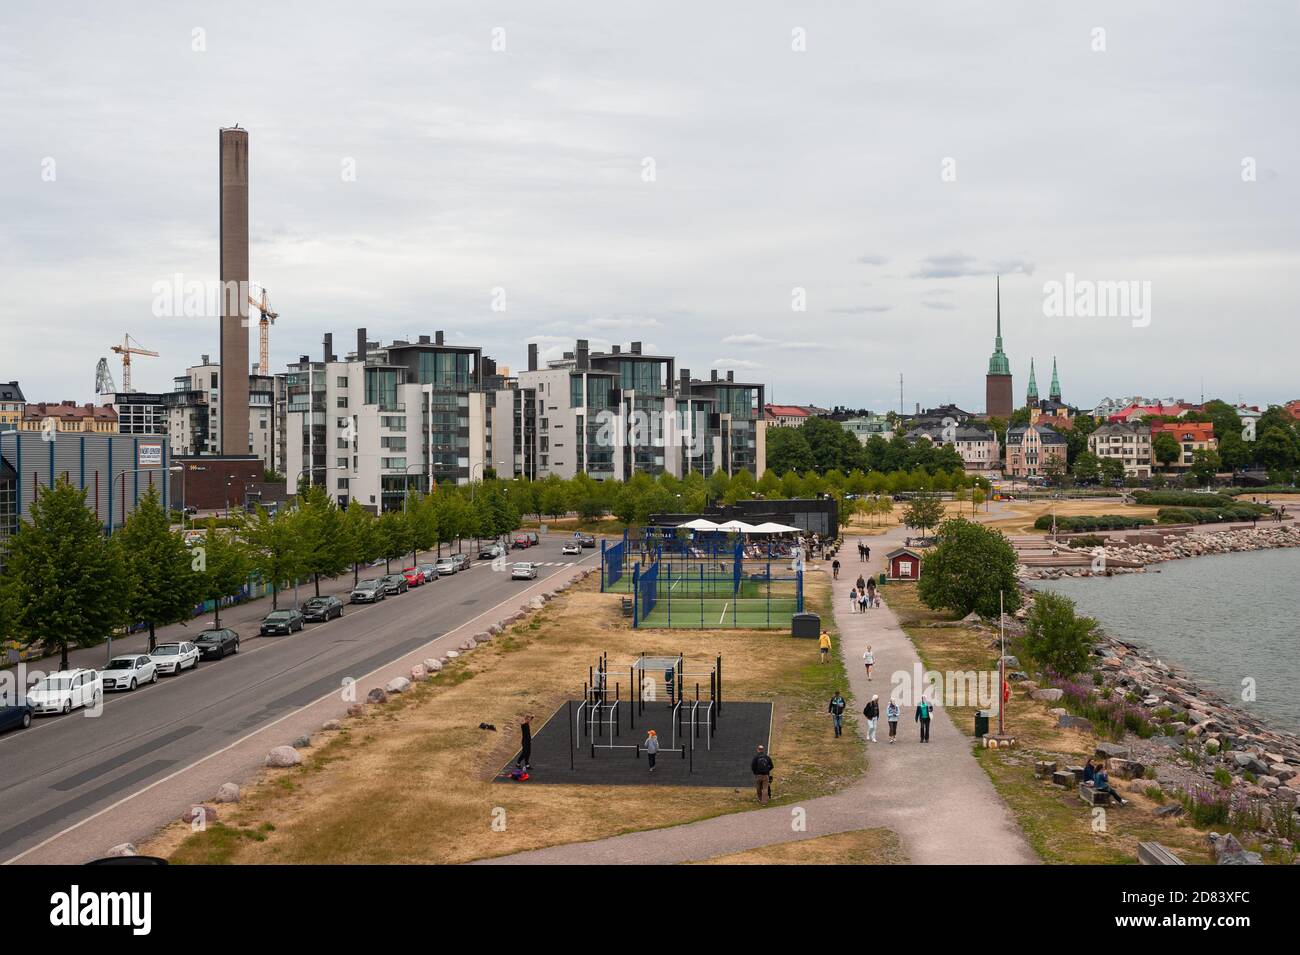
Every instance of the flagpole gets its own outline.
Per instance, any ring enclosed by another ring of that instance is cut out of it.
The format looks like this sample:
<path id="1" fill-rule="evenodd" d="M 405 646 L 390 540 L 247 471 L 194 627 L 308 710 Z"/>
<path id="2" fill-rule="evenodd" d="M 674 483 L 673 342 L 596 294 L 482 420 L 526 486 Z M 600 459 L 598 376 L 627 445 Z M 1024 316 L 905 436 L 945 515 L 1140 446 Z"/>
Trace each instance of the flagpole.
<path id="1" fill-rule="evenodd" d="M 999 597 L 1000 654 L 999 665 L 999 672 L 1000 678 L 998 690 L 999 698 L 999 737 L 1005 736 L 1004 717 L 1004 711 L 1006 699 L 1005 655 L 1005 618 L 1003 600 L 1003 591 L 999 590 Z"/>

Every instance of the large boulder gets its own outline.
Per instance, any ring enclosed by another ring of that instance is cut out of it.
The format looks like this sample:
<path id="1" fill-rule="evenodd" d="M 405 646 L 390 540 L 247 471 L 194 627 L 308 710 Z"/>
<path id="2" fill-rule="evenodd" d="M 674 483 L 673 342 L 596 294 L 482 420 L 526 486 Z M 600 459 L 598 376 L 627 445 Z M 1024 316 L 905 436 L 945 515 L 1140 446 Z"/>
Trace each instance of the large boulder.
<path id="1" fill-rule="evenodd" d="M 240 787 L 235 782 L 227 782 L 220 786 L 213 800 L 217 803 L 239 803 L 241 795 Z"/>
<path id="2" fill-rule="evenodd" d="M 1239 752 L 1235 752 L 1231 754 L 1233 760 L 1238 768 L 1248 771 L 1256 775 L 1264 775 L 1268 773 L 1269 769 L 1268 765 L 1258 758 L 1249 753 Z"/>
<path id="3" fill-rule="evenodd" d="M 135 846 L 130 843 L 121 843 L 110 848 L 105 855 L 107 857 L 122 857 L 135 856 L 138 854 Z"/>
<path id="4" fill-rule="evenodd" d="M 381 704 L 387 702 L 388 696 L 387 692 L 383 688 L 377 687 L 371 689 L 367 695 L 367 702 L 371 704 Z"/>
<path id="5" fill-rule="evenodd" d="M 1098 742 L 1095 748 L 1095 756 L 1105 759 L 1113 758 L 1126 759 L 1131 759 L 1132 753 L 1130 748 L 1121 744 L 1108 742 Z"/>
<path id="6" fill-rule="evenodd" d="M 446 654 L 448 659 L 455 659 L 461 656 L 459 652 L 455 650 L 449 650 Z"/>
<path id="7" fill-rule="evenodd" d="M 1067 713 L 1058 714 L 1058 727 L 1075 729 L 1091 733 L 1093 726 L 1092 722 L 1086 718 L 1073 715 Z"/>
<path id="8" fill-rule="evenodd" d="M 365 709 L 363 704 L 350 704 L 347 710 L 347 716 L 354 718 L 364 715 Z"/>
<path id="9" fill-rule="evenodd" d="M 411 685 L 411 681 L 405 677 L 395 677 L 386 684 L 385 689 L 388 694 L 399 694 L 404 692 L 409 689 Z"/>
<path id="10" fill-rule="evenodd" d="M 296 738 L 291 745 L 296 749 L 310 748 L 311 744 L 311 740 L 309 736 L 304 735 Z"/>
<path id="11" fill-rule="evenodd" d="M 299 765 L 302 761 L 301 754 L 291 746 L 284 745 L 276 747 L 269 751 L 265 759 L 265 765 L 269 767 L 285 768 Z"/>
<path id="12" fill-rule="evenodd" d="M 1217 865 L 1257 865 L 1262 864 L 1262 859 L 1259 853 L 1246 850 L 1235 837 L 1230 833 L 1222 835 L 1211 832 L 1208 837 Z"/>
<path id="13" fill-rule="evenodd" d="M 322 731 L 332 732 L 341 729 L 342 725 L 340 721 L 336 719 L 331 719 L 324 722 L 321 727 Z"/>
<path id="14" fill-rule="evenodd" d="M 441 661 L 435 658 L 429 658 L 423 661 L 423 665 L 430 674 L 437 673 L 442 669 L 443 665 Z"/>
<path id="15" fill-rule="evenodd" d="M 1030 691 L 1030 698 L 1038 701 L 1055 702 L 1061 700 L 1064 694 L 1064 690 L 1057 688 L 1041 688 Z"/>
<path id="16" fill-rule="evenodd" d="M 422 664 L 415 664 L 410 668 L 409 677 L 412 683 L 425 681 L 428 677 L 428 672 L 426 667 Z"/>
<path id="17" fill-rule="evenodd" d="M 191 824 L 197 823 L 202 826 L 217 822 L 219 817 L 215 807 L 208 805 L 195 805 L 185 811 L 181 818 L 183 822 Z"/>

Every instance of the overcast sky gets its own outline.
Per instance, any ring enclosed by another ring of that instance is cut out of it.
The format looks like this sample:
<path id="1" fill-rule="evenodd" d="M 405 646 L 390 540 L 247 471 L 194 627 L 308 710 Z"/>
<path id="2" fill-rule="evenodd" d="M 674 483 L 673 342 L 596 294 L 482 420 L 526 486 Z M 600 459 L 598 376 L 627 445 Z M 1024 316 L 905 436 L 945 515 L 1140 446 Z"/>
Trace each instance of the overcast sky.
<path id="1" fill-rule="evenodd" d="M 1001 272 L 1004 341 L 1021 397 L 1033 356 L 1044 395 L 1056 355 L 1066 400 L 1087 408 L 1104 396 L 1221 397 L 1262 404 L 1300 397 L 1300 122 L 1300 3 L 848 2 L 728 2 L 122 3 L 7 0 L 0 9 L 0 271 L 0 380 L 19 379 L 29 400 L 92 399 L 95 366 L 114 344 L 127 332 L 163 357 L 135 360 L 137 390 L 171 389 L 172 377 L 218 348 L 216 320 L 152 315 L 155 282 L 217 279 L 217 128 L 237 123 L 250 131 L 252 279 L 266 286 L 281 317 L 272 334 L 272 367 L 320 350 L 326 330 L 343 353 L 361 325 L 383 341 L 442 330 L 517 370 L 531 340 L 555 357 L 580 336 L 599 346 L 638 339 L 704 378 L 712 367 L 769 384 L 769 401 L 897 408 L 901 372 L 907 407 L 951 401 L 980 412 L 994 331 L 994 272 Z M 1071 273 L 1079 280 L 1150 282 L 1149 324 L 1128 316 L 1046 316 L 1044 286 Z M 505 311 L 492 310 L 495 288 L 504 289 Z"/>

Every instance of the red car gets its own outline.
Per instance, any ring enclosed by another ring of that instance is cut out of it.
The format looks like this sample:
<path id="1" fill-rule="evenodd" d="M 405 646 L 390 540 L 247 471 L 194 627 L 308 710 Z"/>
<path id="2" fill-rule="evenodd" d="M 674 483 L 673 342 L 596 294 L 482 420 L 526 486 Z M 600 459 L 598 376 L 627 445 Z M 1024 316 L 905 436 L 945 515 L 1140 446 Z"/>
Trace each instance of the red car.
<path id="1" fill-rule="evenodd" d="M 423 573 L 418 567 L 409 567 L 403 569 L 402 573 L 406 580 L 409 587 L 415 587 L 423 585 L 426 581 Z"/>

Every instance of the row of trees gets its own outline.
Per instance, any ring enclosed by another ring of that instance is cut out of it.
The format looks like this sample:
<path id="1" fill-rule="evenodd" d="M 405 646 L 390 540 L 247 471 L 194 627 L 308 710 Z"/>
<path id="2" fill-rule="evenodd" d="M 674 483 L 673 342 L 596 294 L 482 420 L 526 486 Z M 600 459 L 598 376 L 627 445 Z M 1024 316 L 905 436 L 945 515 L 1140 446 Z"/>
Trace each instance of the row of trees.
<path id="1" fill-rule="evenodd" d="M 924 469 L 930 472 L 960 470 L 964 467 L 961 458 L 952 445 L 936 446 L 928 441 L 908 442 L 899 432 L 889 436 L 872 435 L 865 444 L 833 421 L 823 418 L 811 418 L 798 427 L 773 427 L 766 430 L 766 459 L 768 469 L 780 476 L 792 471 L 801 473 L 812 471 L 820 473 L 836 470 L 845 473 L 856 470 L 888 473 Z"/>
<path id="2" fill-rule="evenodd" d="M 119 532 L 108 538 L 86 503 L 85 493 L 62 481 L 39 492 L 28 519 L 10 541 L 7 572 L 0 580 L 0 640 L 13 641 L 20 647 L 58 648 L 64 668 L 69 648 L 94 645 L 123 627 L 142 625 L 148 628 L 150 650 L 155 646 L 156 628 L 190 618 L 201 603 L 214 602 L 219 627 L 221 601 L 238 595 L 252 579 L 266 583 L 276 608 L 281 590 L 306 580 L 319 596 L 321 580 L 351 573 L 355 582 L 362 566 L 383 558 L 387 571 L 393 562 L 470 538 L 491 540 L 517 528 L 521 518 L 504 485 L 496 481 L 474 488 L 447 488 L 429 496 L 411 494 L 402 510 L 375 515 L 354 501 L 342 510 L 320 487 L 304 488 L 297 506 L 272 513 L 260 507 L 225 529 L 210 520 L 203 537 L 188 548 L 161 506 L 156 490 L 151 487 Z"/>

